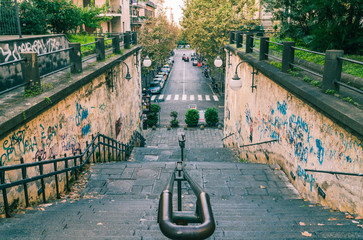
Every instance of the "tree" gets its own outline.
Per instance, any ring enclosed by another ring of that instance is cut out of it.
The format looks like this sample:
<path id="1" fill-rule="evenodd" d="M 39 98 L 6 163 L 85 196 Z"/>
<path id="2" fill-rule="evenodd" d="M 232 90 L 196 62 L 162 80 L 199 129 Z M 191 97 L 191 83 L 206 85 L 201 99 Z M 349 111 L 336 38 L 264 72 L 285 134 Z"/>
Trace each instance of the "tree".
<path id="1" fill-rule="evenodd" d="M 219 49 L 227 43 L 229 38 L 229 31 L 238 29 L 242 25 L 252 20 L 252 16 L 256 10 L 256 5 L 254 0 L 227 0 L 223 1 L 217 0 L 185 0 L 183 12 L 184 13 L 183 20 L 181 24 L 184 29 L 183 36 L 190 45 L 200 53 L 203 57 L 208 59 L 208 64 L 212 65 L 215 58 L 219 53 Z"/>
<path id="2" fill-rule="evenodd" d="M 164 61 L 170 54 L 170 52 L 175 48 L 177 37 L 178 39 L 179 30 L 176 26 L 171 24 L 166 18 L 165 14 L 161 14 L 156 17 L 153 17 L 146 20 L 144 25 L 141 28 L 139 34 L 139 40 L 144 49 L 142 57 L 146 57 L 146 53 L 150 58 L 152 62 L 152 66 L 156 66 L 161 65 Z"/>
<path id="3" fill-rule="evenodd" d="M 33 2 L 29 1 L 22 1 L 19 5 L 19 16 L 21 25 L 21 29 L 23 34 L 43 34 L 47 32 L 47 19 L 48 17 L 46 13 L 43 9 L 38 8 Z"/>
<path id="4" fill-rule="evenodd" d="M 355 53 L 362 54 L 363 32 L 362 15 L 363 17 L 363 5 L 361 0 L 298 0 L 294 1 L 286 0 L 262 0 L 267 12 L 272 12 L 275 19 L 280 21 L 280 27 L 281 37 L 290 37 L 297 41 L 306 45 L 314 50 L 323 51 L 330 49 L 342 49 L 348 53 Z"/>
<path id="5" fill-rule="evenodd" d="M 106 17 L 105 14 L 107 11 L 109 7 L 105 4 L 100 7 L 99 7 L 95 5 L 94 0 L 92 0 L 90 4 L 86 7 L 80 9 L 81 20 L 79 26 L 81 31 L 83 31 L 83 26 L 85 26 L 91 28 L 100 28 L 101 24 L 101 23 L 106 21 L 111 20 L 112 17 Z"/>

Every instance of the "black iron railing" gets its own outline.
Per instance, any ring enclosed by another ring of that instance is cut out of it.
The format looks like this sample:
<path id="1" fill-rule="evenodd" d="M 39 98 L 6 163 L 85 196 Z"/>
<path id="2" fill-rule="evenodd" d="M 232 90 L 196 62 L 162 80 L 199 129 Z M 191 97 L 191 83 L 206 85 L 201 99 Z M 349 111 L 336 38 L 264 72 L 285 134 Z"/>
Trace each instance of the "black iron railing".
<path id="1" fill-rule="evenodd" d="M 190 176 L 184 168 L 183 157 L 183 149 L 185 146 L 185 138 L 182 134 L 179 142 L 182 152 L 182 160 L 178 161 L 175 169 L 171 176 L 170 180 L 161 194 L 159 203 L 158 216 L 158 221 L 160 229 L 165 236 L 172 239 L 182 239 L 195 240 L 206 239 L 214 233 L 215 227 L 215 223 L 211 206 L 209 196 Z M 197 199 L 195 212 L 189 211 L 182 211 L 182 204 L 181 183 L 184 181 L 188 182 Z M 173 211 L 173 196 L 174 182 L 178 181 L 178 211 Z M 195 225 L 187 225 L 191 223 Z M 198 226 L 194 224 L 199 223 Z"/>
<path id="2" fill-rule="evenodd" d="M 60 198 L 59 185 L 59 174 L 65 174 L 65 189 L 69 191 L 70 189 L 70 177 L 78 178 L 79 173 L 85 165 L 92 162 L 123 161 L 128 159 L 135 145 L 145 146 L 145 138 L 138 132 L 136 130 L 128 144 L 124 144 L 116 140 L 99 133 L 94 138 L 92 135 L 92 140 L 90 143 L 86 142 L 86 148 L 82 153 L 80 149 L 74 149 L 74 156 L 68 156 L 64 153 L 64 157 L 47 160 L 43 160 L 39 156 L 37 162 L 25 163 L 23 158 L 20 159 L 21 164 L 6 166 L 0 166 L 0 189 L 2 192 L 4 208 L 6 217 L 10 217 L 10 209 L 7 194 L 7 189 L 18 186 L 23 186 L 24 197 L 26 206 L 29 206 L 28 188 L 27 184 L 31 182 L 40 181 L 41 187 L 38 191 L 39 196 L 41 193 L 43 202 L 46 202 L 45 178 L 55 177 L 55 181 L 56 195 L 58 199 Z M 13 179 L 7 175 L 11 173 L 13 177 L 17 173 L 22 179 L 10 180 L 8 179 Z M 27 176 L 31 172 L 33 176 Z M 39 173 L 38 175 L 34 176 L 34 173 Z"/>

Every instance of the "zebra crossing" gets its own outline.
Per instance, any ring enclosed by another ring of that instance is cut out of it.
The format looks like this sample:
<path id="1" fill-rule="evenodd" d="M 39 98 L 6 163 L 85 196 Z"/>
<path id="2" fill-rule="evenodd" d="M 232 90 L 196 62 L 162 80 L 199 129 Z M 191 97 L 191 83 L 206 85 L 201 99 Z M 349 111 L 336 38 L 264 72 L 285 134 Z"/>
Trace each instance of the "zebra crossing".
<path id="1" fill-rule="evenodd" d="M 212 95 L 212 97 L 209 95 L 187 95 L 183 94 L 181 95 L 177 94 L 173 95 L 169 94 L 167 95 L 161 94 L 159 95 L 154 95 L 151 97 L 151 101 L 161 100 L 168 101 L 197 101 L 212 101 L 212 98 L 215 102 L 219 101 L 219 99 L 217 95 Z"/>

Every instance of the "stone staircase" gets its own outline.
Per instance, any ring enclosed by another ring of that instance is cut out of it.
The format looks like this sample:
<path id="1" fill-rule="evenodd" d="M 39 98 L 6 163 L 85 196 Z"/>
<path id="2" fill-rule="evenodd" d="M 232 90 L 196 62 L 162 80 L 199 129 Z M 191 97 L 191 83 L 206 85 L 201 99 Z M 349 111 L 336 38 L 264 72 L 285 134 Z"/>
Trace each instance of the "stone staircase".
<path id="1" fill-rule="evenodd" d="M 60 200 L 18 213 L 11 219 L 0 219 L 0 239 L 119 239 L 126 240 L 167 239 L 160 231 L 157 222 L 157 212 L 159 196 L 175 167 L 175 162 L 181 158 L 181 152 L 178 146 L 160 142 L 144 148 L 135 148 L 130 162 L 115 162 L 92 165 L 90 171 L 79 184 L 86 186 Z M 347 219 L 345 213 L 331 211 L 331 210 L 300 199 L 299 195 L 283 172 L 276 166 L 238 162 L 238 158 L 229 150 L 218 146 L 211 148 L 193 148 L 191 143 L 185 150 L 185 167 L 193 179 L 204 188 L 210 197 L 217 228 L 209 239 L 315 239 L 363 239 L 362 220 L 356 219 Z M 183 210 L 195 210 L 195 197 L 186 182 L 182 187 L 183 199 Z"/>

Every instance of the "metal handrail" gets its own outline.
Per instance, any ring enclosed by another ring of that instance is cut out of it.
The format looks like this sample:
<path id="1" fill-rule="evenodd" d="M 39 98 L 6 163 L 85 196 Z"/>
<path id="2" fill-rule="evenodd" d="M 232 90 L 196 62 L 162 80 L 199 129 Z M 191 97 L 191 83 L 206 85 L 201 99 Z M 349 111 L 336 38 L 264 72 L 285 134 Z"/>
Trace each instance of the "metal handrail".
<path id="1" fill-rule="evenodd" d="M 177 162 L 176 167 L 171 175 L 170 179 L 160 196 L 158 212 L 158 221 L 161 232 L 170 239 L 182 239 L 195 240 L 206 239 L 214 233 L 215 229 L 215 224 L 209 196 L 189 175 L 184 168 L 183 159 L 183 150 L 185 147 L 185 135 L 182 133 L 179 137 L 179 145 L 181 149 L 181 161 Z M 194 193 L 197 199 L 195 212 L 186 211 L 182 211 L 182 203 L 181 184 L 182 180 L 188 182 Z M 174 212 L 173 209 L 173 196 L 174 182 L 178 181 L 178 211 Z M 189 223 L 201 223 L 198 225 L 187 226 Z"/>
<path id="2" fill-rule="evenodd" d="M 163 234 L 169 238 L 174 239 L 182 239 L 195 240 L 206 239 L 214 233 L 215 229 L 215 223 L 211 206 L 209 195 L 196 183 L 193 180 L 183 168 L 182 171 L 184 176 L 182 180 L 188 182 L 197 198 L 196 211 L 193 215 L 188 211 L 183 211 L 173 212 L 173 188 L 175 180 L 181 180 L 176 177 L 176 171 L 181 171 L 176 169 L 172 174 L 170 180 L 161 194 L 159 203 L 158 218 L 159 227 Z M 200 225 L 191 225 L 193 226 L 184 225 L 189 223 L 200 223 Z M 178 225 L 178 223 L 182 223 L 183 225 Z"/>
<path id="3" fill-rule="evenodd" d="M 305 169 L 306 172 L 315 172 L 320 173 L 335 174 L 343 175 L 354 176 L 362 176 L 363 178 L 363 174 L 359 173 L 351 173 L 343 172 L 331 171 L 317 170 L 309 169 Z"/>
<path id="4" fill-rule="evenodd" d="M 18 63 L 26 60 L 26 58 L 23 58 L 15 60 L 2 63 L 0 63 L 0 66 L 4 66 L 9 65 L 16 63 Z"/>
<path id="5" fill-rule="evenodd" d="M 290 47 L 293 49 L 302 51 L 315 54 L 324 56 L 327 54 L 324 53 L 313 51 L 297 47 Z"/>
<path id="6" fill-rule="evenodd" d="M 131 139 L 127 145 L 116 140 L 99 133 L 94 137 L 90 143 L 86 142 L 87 146 L 83 152 L 77 155 L 71 156 L 67 156 L 56 159 L 44 160 L 42 161 L 40 157 L 38 158 L 38 162 L 25 163 L 6 166 L 0 166 L 0 190 L 2 193 L 6 217 L 10 217 L 10 210 L 7 197 L 7 189 L 15 186 L 24 185 L 23 191 L 24 191 L 26 205 L 29 206 L 28 193 L 26 183 L 33 182 L 39 180 L 44 181 L 44 178 L 55 176 L 56 178 L 56 184 L 57 198 L 59 198 L 58 185 L 58 180 L 57 175 L 59 174 L 66 173 L 66 181 L 67 189 L 69 189 L 68 184 L 68 172 L 74 173 L 76 180 L 78 175 L 77 170 L 82 169 L 86 164 L 90 163 L 90 158 L 93 157 L 93 162 L 96 162 L 95 157 L 95 152 L 98 148 L 101 153 L 101 144 L 103 147 L 104 157 L 104 161 L 106 161 L 106 150 L 108 153 L 109 162 L 111 157 L 116 150 L 116 157 L 121 160 L 124 153 L 126 161 L 129 156 L 130 156 L 137 139 L 139 139 L 142 145 L 145 143 L 145 139 L 139 132 L 135 131 Z M 7 171 L 21 170 L 23 179 L 7 183 L 5 181 L 5 175 Z M 26 177 L 28 167 L 39 167 L 39 175 L 31 177 Z M 43 173 L 44 165 L 48 165 L 53 163 L 54 167 L 54 171 L 46 173 Z M 45 184 L 41 189 L 43 193 L 43 201 L 46 202 L 45 193 Z M 64 162 L 64 168 L 59 170 L 58 169 L 58 163 L 62 163 Z M 73 166 L 68 166 L 69 161 L 73 160 Z M 22 158 L 20 162 L 24 162 Z"/>
<path id="7" fill-rule="evenodd" d="M 70 48 L 62 49 L 46 53 L 42 54 L 38 54 L 38 57 L 46 56 L 49 55 L 61 52 L 69 51 L 73 49 L 71 46 Z"/>

